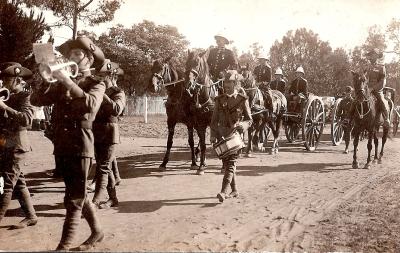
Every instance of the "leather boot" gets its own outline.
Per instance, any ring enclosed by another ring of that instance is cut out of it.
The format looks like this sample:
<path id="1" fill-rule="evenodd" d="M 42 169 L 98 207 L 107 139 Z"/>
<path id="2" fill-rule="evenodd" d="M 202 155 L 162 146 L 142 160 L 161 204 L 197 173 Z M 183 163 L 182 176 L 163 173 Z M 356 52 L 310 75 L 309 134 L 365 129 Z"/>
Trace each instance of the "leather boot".
<path id="1" fill-rule="evenodd" d="M 32 226 L 36 225 L 38 220 L 35 211 L 34 207 L 31 200 L 30 194 L 28 188 L 24 187 L 26 188 L 19 189 L 18 200 L 24 213 L 26 217 L 26 218 L 22 220 L 19 224 L 15 225 L 12 226 L 11 229 L 20 229 L 24 228 L 28 226 Z"/>
<path id="2" fill-rule="evenodd" d="M 102 241 L 104 238 L 104 234 L 102 230 L 98 219 L 95 213 L 95 209 L 91 202 L 87 199 L 86 198 L 85 203 L 82 212 L 82 213 L 84 217 L 87 221 L 91 230 L 91 234 L 88 239 L 77 248 L 77 250 L 82 251 L 86 251 L 92 249 L 97 243 Z"/>
<path id="3" fill-rule="evenodd" d="M 9 205 L 11 201 L 12 195 L 12 191 L 3 191 L 5 192 L 1 195 L 0 196 L 0 224 L 1 222 L 1 221 L 5 215 Z"/>
<path id="4" fill-rule="evenodd" d="M 229 195 L 230 198 L 237 198 L 239 195 L 236 184 L 236 176 L 235 173 L 230 184 L 232 192 Z"/>
<path id="5" fill-rule="evenodd" d="M 65 221 L 63 227 L 62 236 L 58 246 L 57 245 L 56 251 L 67 251 L 71 248 L 73 240 L 77 230 L 78 224 L 79 226 L 80 215 L 77 213 L 68 213 L 68 210 L 66 216 Z"/>
<path id="6" fill-rule="evenodd" d="M 99 203 L 101 202 L 101 198 L 104 196 L 107 185 L 108 179 L 108 174 L 104 174 L 99 172 L 96 176 L 95 193 L 92 202 L 95 203 Z"/>
<path id="7" fill-rule="evenodd" d="M 107 187 L 108 195 L 109 195 L 109 199 L 105 202 L 101 203 L 99 207 L 101 209 L 108 209 L 112 207 L 118 207 L 119 202 L 118 201 L 116 193 L 116 188 L 114 187 Z"/>
<path id="8" fill-rule="evenodd" d="M 116 157 L 113 161 L 111 167 L 112 165 L 112 171 L 114 175 L 115 179 L 115 184 L 116 186 L 120 185 L 122 180 L 120 176 L 117 160 Z"/>
<path id="9" fill-rule="evenodd" d="M 230 184 L 230 180 L 228 180 L 228 179 L 224 177 L 222 184 L 221 192 L 219 193 L 218 193 L 217 197 L 221 203 L 226 199 L 227 199 L 228 195 L 227 197 L 227 191 Z"/>

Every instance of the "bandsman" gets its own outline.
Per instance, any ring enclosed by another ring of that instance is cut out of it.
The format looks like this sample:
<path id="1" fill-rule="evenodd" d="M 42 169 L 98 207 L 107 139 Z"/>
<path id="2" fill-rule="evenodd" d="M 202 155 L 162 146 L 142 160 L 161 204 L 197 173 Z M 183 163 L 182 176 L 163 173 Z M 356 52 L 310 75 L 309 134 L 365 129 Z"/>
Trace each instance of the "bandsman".
<path id="1" fill-rule="evenodd" d="M 70 78 L 70 73 L 63 69 L 54 71 L 51 75 L 59 81 L 54 84 L 45 83 L 34 90 L 31 99 L 33 105 L 41 106 L 55 105 L 57 109 L 54 117 L 56 122 L 54 132 L 54 154 L 60 158 L 61 170 L 65 184 L 65 190 L 64 205 L 66 209 L 66 215 L 63 227 L 61 239 L 56 250 L 70 250 L 82 216 L 88 221 L 91 233 L 88 239 L 76 249 L 81 250 L 88 250 L 104 239 L 104 235 L 92 201 L 88 199 L 86 190 L 88 173 L 94 156 L 94 138 L 92 130 L 93 122 L 103 100 L 105 85 L 102 81 L 91 74 L 91 67 L 99 68 L 104 60 L 104 53 L 87 37 L 78 37 L 77 39 L 68 41 L 63 44 L 60 51 L 64 56 L 78 65 L 79 73 L 77 80 Z"/>
<path id="2" fill-rule="evenodd" d="M 212 118 L 210 127 L 211 129 L 211 134 L 210 139 L 211 143 L 215 143 L 231 135 L 235 131 L 241 133 L 245 132 L 252 123 L 251 113 L 247 96 L 239 93 L 237 89 L 239 83 L 240 77 L 236 70 L 228 70 L 224 79 L 224 87 L 225 93 L 217 97 L 215 107 Z M 237 153 L 228 156 L 222 160 L 225 171 L 221 190 L 217 197 L 221 203 L 222 202 L 229 197 L 237 197 L 238 195 L 237 185 L 235 172 L 238 155 Z M 230 185 L 232 192 L 228 195 L 227 193 Z"/>
<path id="3" fill-rule="evenodd" d="M 35 107 L 31 106 L 29 93 L 23 90 L 24 82 L 23 78 L 32 76 L 32 72 L 18 63 L 12 62 L 0 64 L 0 78 L 3 82 L 3 91 L 8 88 L 9 96 L 3 96 L 0 100 L 0 176 L 4 180 L 3 192 L 0 196 L 0 224 L 8 208 L 13 194 L 17 197 L 26 218 L 18 224 L 11 227 L 15 229 L 36 225 L 38 221 L 22 169 L 26 160 L 26 153 L 32 150 L 28 139 L 27 128 L 31 126 Z"/>
<path id="4" fill-rule="evenodd" d="M 103 79 L 106 86 L 106 89 L 101 106 L 93 123 L 93 132 L 95 140 L 96 168 L 96 182 L 95 193 L 92 202 L 101 209 L 109 208 L 118 206 L 118 200 L 116 192 L 116 179 L 112 168 L 112 164 L 115 159 L 116 153 L 116 148 L 120 141 L 118 122 L 118 118 L 122 113 L 126 103 L 126 99 L 124 91 L 120 88 L 114 85 L 118 76 L 123 73 L 118 64 L 110 61 L 106 60 L 99 71 L 98 75 L 103 76 Z M 110 198 L 105 202 L 101 202 L 101 198 L 104 194 L 106 189 Z"/>

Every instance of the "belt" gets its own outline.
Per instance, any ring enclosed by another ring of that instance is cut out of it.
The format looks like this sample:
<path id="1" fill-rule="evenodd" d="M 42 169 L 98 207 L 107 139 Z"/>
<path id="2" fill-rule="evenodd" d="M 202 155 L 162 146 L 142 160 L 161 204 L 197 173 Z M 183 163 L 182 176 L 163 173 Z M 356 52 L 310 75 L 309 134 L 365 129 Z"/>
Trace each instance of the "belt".
<path id="1" fill-rule="evenodd" d="M 81 128 L 88 129 L 92 129 L 93 121 L 85 120 L 83 121 L 71 121 L 63 122 L 62 127 L 69 129 L 76 129 Z"/>

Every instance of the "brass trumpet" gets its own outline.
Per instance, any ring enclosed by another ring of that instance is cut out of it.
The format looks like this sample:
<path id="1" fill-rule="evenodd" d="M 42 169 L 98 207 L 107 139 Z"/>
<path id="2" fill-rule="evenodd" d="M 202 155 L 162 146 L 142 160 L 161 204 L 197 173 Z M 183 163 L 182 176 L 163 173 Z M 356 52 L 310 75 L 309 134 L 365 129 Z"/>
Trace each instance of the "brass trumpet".
<path id="1" fill-rule="evenodd" d="M 69 61 L 71 62 L 59 63 L 55 62 L 53 63 L 41 63 L 39 66 L 39 72 L 43 79 L 48 82 L 52 83 L 59 81 L 53 77 L 52 73 L 55 71 L 59 70 L 64 69 L 69 73 L 71 78 L 73 78 L 77 77 L 79 70 L 77 65 L 75 62 Z"/>
<path id="2" fill-rule="evenodd" d="M 10 95 L 10 93 L 8 89 L 3 87 L 4 88 L 0 88 L 0 101 L 7 101 L 9 99 Z"/>

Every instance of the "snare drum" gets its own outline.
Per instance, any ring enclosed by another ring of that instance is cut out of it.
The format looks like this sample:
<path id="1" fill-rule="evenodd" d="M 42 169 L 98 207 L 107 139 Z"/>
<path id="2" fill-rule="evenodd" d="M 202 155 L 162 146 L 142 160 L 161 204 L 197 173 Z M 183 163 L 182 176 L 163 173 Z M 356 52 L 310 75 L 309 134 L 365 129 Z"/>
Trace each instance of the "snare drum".
<path id="1" fill-rule="evenodd" d="M 234 133 L 223 139 L 217 143 L 213 145 L 213 147 L 219 158 L 222 159 L 230 155 L 237 153 L 240 149 L 244 147 L 244 143 L 242 139 L 240 134 L 238 132 L 234 132 Z"/>

